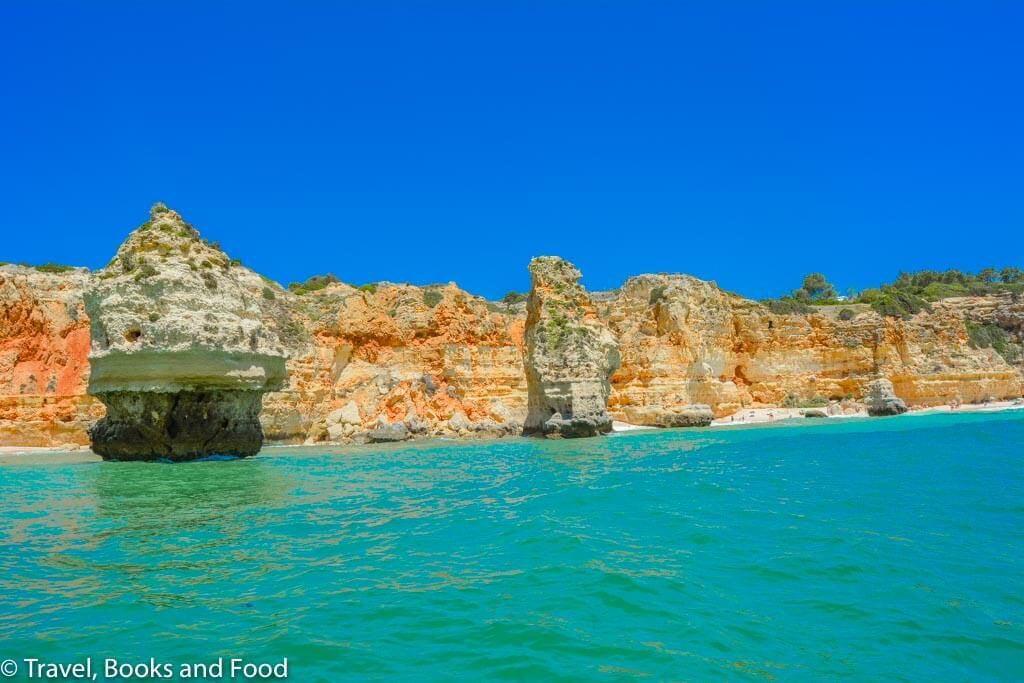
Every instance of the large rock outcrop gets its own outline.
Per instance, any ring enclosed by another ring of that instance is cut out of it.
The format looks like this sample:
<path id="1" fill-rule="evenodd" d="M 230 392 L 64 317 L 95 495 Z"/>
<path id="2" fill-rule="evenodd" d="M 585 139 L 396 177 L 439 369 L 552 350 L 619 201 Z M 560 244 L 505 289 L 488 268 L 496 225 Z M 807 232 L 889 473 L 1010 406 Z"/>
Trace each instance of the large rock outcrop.
<path id="1" fill-rule="evenodd" d="M 108 412 L 90 431 L 93 451 L 106 458 L 188 460 L 210 455 L 252 456 L 261 448 L 263 435 L 259 418 L 263 393 L 282 388 L 286 377 L 284 349 L 272 326 L 264 323 L 269 295 L 261 278 L 231 259 L 215 245 L 200 240 L 199 233 L 176 213 L 159 204 L 153 207 L 149 220 L 130 234 L 110 263 L 91 277 L 84 299 L 91 326 L 90 377 L 88 391 L 102 401 Z"/>
<path id="2" fill-rule="evenodd" d="M 296 336 L 283 336 L 290 351 L 288 384 L 282 391 L 269 394 L 264 402 L 263 423 L 268 439 L 309 443 L 375 441 L 385 435 L 393 439 L 439 436 L 450 438 L 492 438 L 521 433 L 526 411 L 526 382 L 523 370 L 523 346 L 524 304 L 507 305 L 490 303 L 451 284 L 420 287 L 386 282 L 358 289 L 340 282 L 300 295 L 281 290 L 277 298 L 295 312 L 299 329 L 306 331 L 308 342 Z"/>
<path id="3" fill-rule="evenodd" d="M 904 401 L 896 396 L 892 382 L 884 378 L 880 378 L 869 382 L 864 400 L 869 416 L 887 416 L 904 414 L 908 409 Z"/>
<path id="4" fill-rule="evenodd" d="M 814 308 L 810 313 L 775 313 L 762 304 L 721 290 L 713 283 L 682 275 L 655 274 L 632 277 L 615 291 L 589 293 L 595 323 L 608 325 L 617 340 L 622 361 L 611 377 L 607 411 L 614 419 L 653 426 L 698 425 L 707 422 L 707 407 L 719 418 L 746 407 L 863 402 L 874 379 L 886 378 L 909 408 L 1020 397 L 1024 392 L 1024 300 L 1009 294 L 945 299 L 909 318 L 887 318 L 860 304 Z M 187 277 L 209 270 L 217 283 L 225 271 L 244 285 L 246 326 L 258 322 L 264 335 L 278 339 L 287 356 L 287 379 L 280 390 L 265 394 L 259 419 L 267 441 L 319 443 L 432 437 L 485 438 L 523 433 L 528 401 L 524 335 L 526 304 L 489 302 L 449 284 L 424 286 L 384 283 L 358 288 L 340 282 L 295 294 L 230 262 L 212 246 L 211 258 L 178 265 L 166 239 L 141 254 L 155 272 L 182 267 Z M 90 329 L 82 298 L 90 275 L 83 269 L 0 265 L 0 446 L 65 446 L 90 442 L 86 430 L 104 414 L 104 405 L 88 394 Z M 163 311 L 120 294 L 107 302 L 112 315 L 122 303 L 137 308 L 131 325 L 107 326 L 111 338 L 138 330 L 140 350 L 156 331 L 149 316 Z M 185 306 L 194 320 L 223 316 L 211 289 L 203 289 Z M 143 268 L 126 276 L 93 274 L 93 281 L 145 286 L 155 275 Z M 208 349 L 221 343 L 199 325 L 195 336 Z M 191 238 L 189 252 L 208 248 Z M 123 412 L 143 410 L 125 399 Z M 251 426 L 253 404 L 241 411 Z M 156 405 L 155 414 L 164 416 L 171 407 Z M 182 415 L 188 406 L 182 403 L 172 411 Z M 111 363 L 96 376 L 114 371 Z"/>
<path id="5" fill-rule="evenodd" d="M 716 417 L 728 416 L 745 407 L 796 405 L 813 400 L 863 400 L 868 394 L 868 384 L 880 377 L 887 378 L 907 405 L 918 407 L 1016 397 L 1024 391 L 1020 361 L 1014 365 L 993 348 L 984 348 L 971 341 L 968 323 L 1005 326 L 1011 334 L 1014 314 L 1021 306 L 1010 295 L 940 300 L 928 310 L 907 318 L 882 317 L 865 304 L 815 307 L 810 313 L 776 313 L 760 303 L 721 290 L 714 283 L 683 275 L 660 274 L 630 277 L 618 291 L 592 293 L 600 313 L 617 336 L 622 356 L 620 367 L 613 375 L 609 411 L 614 418 L 640 424 L 661 425 L 665 414 L 687 410 L 692 404 L 708 404 Z"/>
<path id="6" fill-rule="evenodd" d="M 4 264 L 0 269 L 0 446 L 75 447 L 89 444 L 85 427 L 103 415 L 103 406 L 85 392 L 88 377 L 89 323 L 84 311 L 82 296 L 89 272 L 83 268 L 45 267 L 38 268 Z"/>
<path id="7" fill-rule="evenodd" d="M 619 351 L 613 335 L 600 319 L 591 300 L 579 282 L 581 274 L 573 265 L 557 257 L 537 257 L 530 262 L 531 288 L 527 304 L 525 369 L 528 389 L 528 411 L 523 433 L 568 438 L 593 436 L 610 431 L 612 421 L 606 409 L 610 390 L 609 378 L 619 364 Z"/>

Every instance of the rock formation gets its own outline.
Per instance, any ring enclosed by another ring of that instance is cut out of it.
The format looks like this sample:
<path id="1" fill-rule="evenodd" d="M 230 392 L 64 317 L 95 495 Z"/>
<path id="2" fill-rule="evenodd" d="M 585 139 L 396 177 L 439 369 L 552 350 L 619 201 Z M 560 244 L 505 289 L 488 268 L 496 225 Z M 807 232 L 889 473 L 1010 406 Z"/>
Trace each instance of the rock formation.
<path id="1" fill-rule="evenodd" d="M 904 401 L 895 395 L 892 382 L 884 378 L 880 378 L 869 382 L 865 398 L 868 414 L 872 416 L 882 416 L 897 415 L 907 412 L 908 409 Z"/>
<path id="2" fill-rule="evenodd" d="M 744 407 L 795 405 L 812 400 L 850 401 L 866 397 L 869 383 L 881 376 L 892 381 L 896 393 L 912 406 L 926 406 L 1020 396 L 1024 389 L 1020 364 L 1014 366 L 992 348 L 977 348 L 970 343 L 966 323 L 973 318 L 985 323 L 1004 324 L 1018 305 L 1008 296 L 938 300 L 931 310 L 905 319 L 882 317 L 865 304 L 815 307 L 812 313 L 776 314 L 760 303 L 723 291 L 712 283 L 684 275 L 633 276 L 614 292 L 592 294 L 600 313 L 616 335 L 623 358 L 619 368 L 611 377 L 610 414 L 617 420 L 658 426 L 662 415 L 695 404 L 709 404 L 716 418 L 727 416 Z M 843 309 L 853 313 L 849 320 L 839 316 Z"/>
<path id="3" fill-rule="evenodd" d="M 537 257 L 530 262 L 531 288 L 527 304 L 525 369 L 528 389 L 528 410 L 523 433 L 567 438 L 594 436 L 611 430 L 611 418 L 606 410 L 610 390 L 609 377 L 619 364 L 619 352 L 613 335 L 598 317 L 595 307 L 579 282 L 581 274 L 573 265 L 557 257 Z"/>
<path id="4" fill-rule="evenodd" d="M 653 405 L 627 406 L 622 411 L 626 421 L 632 424 L 667 428 L 684 427 L 701 427 L 710 425 L 714 418 L 712 407 L 706 404 L 683 405 L 670 409 L 657 404 Z"/>
<path id="5" fill-rule="evenodd" d="M 267 441 L 294 443 L 338 443 L 432 437 L 489 438 L 522 433 L 527 413 L 526 304 L 488 302 L 451 284 L 421 287 L 389 283 L 357 288 L 339 282 L 297 295 L 231 262 L 218 250 L 201 242 L 170 212 L 162 220 L 157 210 L 135 252 L 92 276 L 93 287 L 118 285 L 84 310 L 83 301 L 88 271 L 0 265 L 0 446 L 65 446 L 88 443 L 87 428 L 104 415 L 104 405 L 85 392 L 90 370 L 90 316 L 101 316 L 93 328 L 97 387 L 111 377 L 112 392 L 137 380 L 112 381 L 118 362 L 100 357 L 161 350 L 219 349 L 229 353 L 252 353 L 244 335 L 257 328 L 257 355 L 270 346 L 287 355 L 287 376 L 280 389 L 265 395 L 259 419 Z M 703 424 L 710 414 L 720 418 L 747 407 L 827 405 L 831 415 L 862 407 L 872 381 L 885 377 L 909 408 L 1024 396 L 1024 302 L 1010 294 L 943 299 L 908 319 L 882 317 L 865 304 L 815 307 L 811 313 L 778 314 L 757 302 L 721 290 L 715 284 L 684 275 L 655 274 L 632 277 L 615 291 L 583 293 L 586 324 L 612 329 L 622 360 L 609 379 L 607 414 L 620 421 L 655 426 Z M 195 332 L 151 346 L 163 323 L 181 315 Z M 266 382 L 254 377 L 250 384 L 272 386 L 271 375 L 283 376 L 278 359 Z M 978 344 L 979 329 L 1002 346 Z M 208 271 L 218 289 L 210 289 L 202 272 Z M 122 374 L 146 368 L 132 361 Z M 153 302 L 166 288 L 168 303 Z M 158 417 L 171 408 L 156 405 Z M 157 286 L 174 272 L 174 281 Z"/>
<path id="6" fill-rule="evenodd" d="M 260 277 L 230 259 L 217 246 L 201 241 L 198 233 L 176 213 L 159 204 L 152 208 L 150 219 L 130 234 L 110 263 L 91 277 L 83 299 L 91 324 L 89 393 L 101 399 L 108 413 L 90 431 L 93 450 L 105 458 L 126 460 L 163 458 L 185 460 L 216 454 L 247 456 L 257 453 L 264 439 L 259 419 L 263 393 L 281 388 L 285 380 L 285 351 L 277 335 L 264 322 L 264 284 Z"/>
<path id="7" fill-rule="evenodd" d="M 266 397 L 262 416 L 268 439 L 314 443 L 327 442 L 354 442 L 436 436 L 459 438 L 492 438 L 520 434 L 526 412 L 526 381 L 523 368 L 524 305 L 507 306 L 489 303 L 450 284 L 424 287 L 385 283 L 358 289 L 341 282 L 298 296 L 282 290 L 277 299 L 296 313 L 295 326 L 305 334 L 284 337 L 290 353 L 288 386 Z"/>
<path id="8" fill-rule="evenodd" d="M 51 272 L 24 266 L 4 265 L 0 267 L 0 446 L 75 447 L 89 444 L 85 427 L 103 415 L 103 405 L 85 393 L 88 375 L 89 323 L 84 311 L 82 295 L 89 274 L 85 269 L 55 269 L 63 272 Z"/>

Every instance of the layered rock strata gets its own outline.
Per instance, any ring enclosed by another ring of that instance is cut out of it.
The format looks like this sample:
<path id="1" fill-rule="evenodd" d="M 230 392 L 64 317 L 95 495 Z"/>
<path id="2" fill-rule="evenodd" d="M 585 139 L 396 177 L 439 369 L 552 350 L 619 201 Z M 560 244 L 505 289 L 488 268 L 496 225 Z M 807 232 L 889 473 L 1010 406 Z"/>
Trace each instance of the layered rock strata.
<path id="1" fill-rule="evenodd" d="M 907 319 L 881 317 L 865 305 L 817 307 L 809 314 L 775 314 L 762 305 L 690 276 L 657 274 L 632 277 L 616 291 L 591 293 L 585 304 L 596 323 L 608 326 L 617 341 L 622 361 L 609 379 L 608 414 L 616 420 L 654 426 L 704 424 L 707 405 L 715 418 L 748 407 L 819 405 L 828 400 L 830 415 L 862 407 L 874 379 L 885 378 L 909 408 L 1016 398 L 1024 394 L 1024 302 L 1009 295 L 946 299 Z M 139 332 L 138 344 L 119 344 L 138 355 L 157 331 L 162 304 L 129 292 L 134 285 L 155 287 L 157 273 L 184 268 L 181 276 L 202 278 L 202 269 L 239 278 L 245 323 L 276 339 L 287 358 L 282 389 L 265 394 L 259 420 L 268 441 L 294 443 L 338 443 L 432 437 L 489 438 L 522 433 L 527 414 L 526 305 L 488 302 L 450 284 L 421 287 L 386 283 L 357 289 L 339 282 L 299 296 L 232 263 L 217 249 L 192 239 L 188 251 L 211 249 L 213 257 L 180 264 L 169 244 L 153 244 L 140 252 L 145 262 L 128 276 L 93 274 L 99 283 L 124 282 L 125 291 L 107 301 L 112 312 L 124 304 L 134 317 L 93 332 L 99 344 Z M 102 403 L 85 393 L 89 374 L 90 321 L 82 302 L 89 275 L 83 268 L 58 273 L 5 264 L 0 267 L 0 446 L 66 446 L 89 443 L 86 430 L 106 412 Z M 201 328 L 230 329 L 215 321 L 227 320 L 209 289 L 200 289 L 186 304 L 199 347 L 247 351 L 242 332 L 234 346 Z M 110 377 L 112 390 L 139 391 L 138 377 L 124 376 L 113 359 L 97 370 L 97 382 Z M 980 326 L 1003 331 L 1006 348 L 978 347 L 970 332 Z M 169 381 L 155 360 L 148 362 L 153 384 Z M 190 336 L 156 348 L 192 349 Z M 252 434 L 251 404 L 236 407 Z M 169 428 L 157 423 L 148 439 L 160 441 Z"/>
<path id="2" fill-rule="evenodd" d="M 300 296 L 282 290 L 278 295 L 296 314 L 295 332 L 284 337 L 290 351 L 288 385 L 281 391 L 268 395 L 262 416 L 268 438 L 294 442 L 363 442 L 441 436 L 452 438 L 491 438 L 520 434 L 526 412 L 526 380 L 523 371 L 523 305 L 509 306 L 489 303 L 450 284 L 423 287 L 386 283 L 358 289 L 339 282 Z"/>
<path id="3" fill-rule="evenodd" d="M 727 416 L 744 407 L 798 406 L 807 401 L 864 400 L 870 383 L 881 376 L 892 382 L 895 393 L 911 406 L 933 406 L 957 401 L 964 403 L 1018 397 L 1024 389 L 1020 364 L 1013 364 L 992 348 L 976 348 L 971 342 L 966 324 L 973 318 L 1007 326 L 1010 335 L 1018 304 L 1010 296 L 945 300 L 934 303 L 932 309 L 905 319 L 882 317 L 863 304 L 817 307 L 808 314 L 776 314 L 756 302 L 725 292 L 712 283 L 684 275 L 643 275 L 631 278 L 616 292 L 593 293 L 600 312 L 618 339 L 623 361 L 611 378 L 610 414 L 617 419 L 648 425 L 646 415 L 682 410 L 693 404 L 708 404 L 716 417 Z M 1014 335 L 1015 345 L 1024 340 Z"/>
<path id="4" fill-rule="evenodd" d="M 92 449 L 102 457 L 123 460 L 164 458 L 172 460 L 187 460 L 212 455 L 253 456 L 262 446 L 263 435 L 259 417 L 263 393 L 283 388 L 286 351 L 266 318 L 271 315 L 261 278 L 232 260 L 217 247 L 201 240 L 198 232 L 165 206 L 155 205 L 148 221 L 131 233 L 111 262 L 91 277 L 83 297 L 90 321 L 91 341 L 89 391 L 107 407 L 106 415 L 90 429 Z"/>
<path id="5" fill-rule="evenodd" d="M 85 392 L 88 376 L 89 322 L 84 310 L 82 294 L 89 275 L 85 269 L 72 269 L 65 272 L 44 272 L 25 266 L 3 265 L 0 269 L 0 446 L 75 447 L 89 444 L 85 428 L 103 415 L 103 405 Z"/>
<path id="6" fill-rule="evenodd" d="M 528 409 L 523 433 L 566 438 L 594 436 L 611 430 L 611 418 L 607 411 L 607 402 L 610 391 L 609 377 L 619 364 L 619 351 L 613 335 L 599 318 L 592 302 L 579 282 L 581 274 L 572 264 L 556 257 L 537 257 L 530 262 L 531 288 L 527 304 L 524 363 L 528 389 Z"/>

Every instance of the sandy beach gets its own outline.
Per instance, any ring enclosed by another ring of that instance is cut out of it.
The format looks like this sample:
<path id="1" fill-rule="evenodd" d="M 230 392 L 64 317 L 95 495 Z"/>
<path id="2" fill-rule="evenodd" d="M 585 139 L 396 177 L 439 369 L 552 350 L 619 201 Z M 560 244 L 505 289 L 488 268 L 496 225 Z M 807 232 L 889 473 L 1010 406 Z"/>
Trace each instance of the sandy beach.
<path id="1" fill-rule="evenodd" d="M 820 420 L 836 418 L 868 418 L 867 411 L 863 409 L 817 418 L 806 418 L 806 408 L 757 407 L 757 408 L 745 408 L 729 416 L 713 420 L 710 427 L 724 427 L 742 425 L 767 424 L 789 420 L 815 419 Z M 942 405 L 929 407 L 912 407 L 906 415 L 923 415 L 941 413 L 995 412 L 1011 410 L 1024 410 L 1024 400 L 1019 399 L 1014 401 L 996 401 L 979 404 Z M 97 458 L 87 447 L 76 445 L 62 447 L 0 446 L 0 456 L 36 456 L 50 454 L 80 454 L 91 460 Z M 614 421 L 612 431 L 617 433 L 658 429 L 657 427 L 632 424 L 620 421 Z M 289 447 L 289 444 L 270 445 L 275 448 Z M 290 446 L 298 447 L 302 444 L 294 444 Z"/>
<path id="2" fill-rule="evenodd" d="M 796 419 L 807 419 L 804 414 L 808 409 L 798 408 L 761 407 L 763 408 L 746 408 L 732 415 L 714 420 L 711 424 L 712 427 L 717 427 L 741 424 L 761 424 Z M 1017 401 L 996 401 L 980 404 L 943 405 L 930 407 L 912 407 L 906 415 L 917 415 L 938 413 L 971 412 L 991 412 L 1024 409 L 1024 403 Z M 865 418 L 869 416 L 864 408 L 816 419 L 843 418 Z"/>

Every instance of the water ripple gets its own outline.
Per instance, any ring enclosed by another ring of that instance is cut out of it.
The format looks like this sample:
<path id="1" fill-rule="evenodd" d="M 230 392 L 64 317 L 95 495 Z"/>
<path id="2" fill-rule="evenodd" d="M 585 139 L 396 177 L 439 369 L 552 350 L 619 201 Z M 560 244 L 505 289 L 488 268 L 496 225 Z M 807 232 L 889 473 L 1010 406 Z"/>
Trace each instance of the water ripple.
<path id="1" fill-rule="evenodd" d="M 378 449 L 271 449 L 256 459 L 174 466 L 133 463 L 7 462 L 0 466 L 0 651 L 67 661 L 82 655 L 188 662 L 222 656 L 289 657 L 296 680 L 366 679 L 613 680 L 1024 680 L 1024 478 L 1024 415 L 951 416 L 766 428 L 632 433 L 578 442 L 509 441 L 464 445 L 428 443 Z"/>

